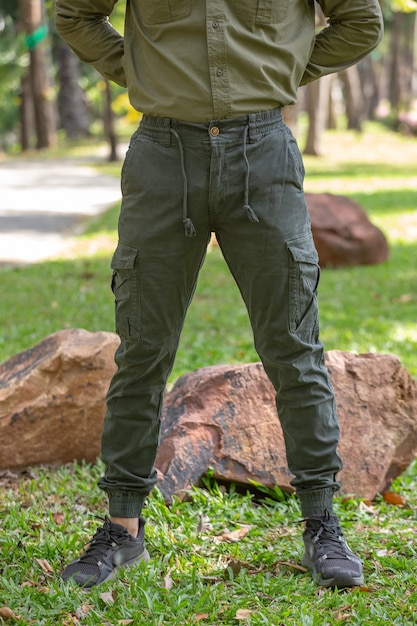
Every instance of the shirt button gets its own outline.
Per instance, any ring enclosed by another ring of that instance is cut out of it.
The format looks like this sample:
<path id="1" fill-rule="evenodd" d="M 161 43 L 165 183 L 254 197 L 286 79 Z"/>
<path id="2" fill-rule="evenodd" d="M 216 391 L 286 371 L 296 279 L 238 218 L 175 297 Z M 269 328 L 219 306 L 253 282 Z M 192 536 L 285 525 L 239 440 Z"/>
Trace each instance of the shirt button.
<path id="1" fill-rule="evenodd" d="M 220 68 L 216 70 L 216 75 L 220 77 L 221 75 L 222 77 L 224 73 L 222 69 L 220 69 Z"/>
<path id="2" fill-rule="evenodd" d="M 213 21 L 212 23 L 212 27 L 215 29 L 217 29 L 219 26 L 219 22 L 217 21 Z"/>
<path id="3" fill-rule="evenodd" d="M 219 135 L 220 133 L 220 131 L 218 127 L 216 126 L 212 126 L 209 131 L 211 135 L 211 136 L 215 137 Z"/>

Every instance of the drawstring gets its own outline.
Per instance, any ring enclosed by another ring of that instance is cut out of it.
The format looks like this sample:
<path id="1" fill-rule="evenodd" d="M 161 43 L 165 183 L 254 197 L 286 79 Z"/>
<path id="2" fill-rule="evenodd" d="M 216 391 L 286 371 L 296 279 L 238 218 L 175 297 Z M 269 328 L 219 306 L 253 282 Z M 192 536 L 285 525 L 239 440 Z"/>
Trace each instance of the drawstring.
<path id="1" fill-rule="evenodd" d="M 247 138 L 249 127 L 250 126 L 246 125 L 244 130 L 243 149 L 243 154 L 246 166 L 245 182 L 244 197 L 244 204 L 243 208 L 245 209 L 248 220 L 252 222 L 259 222 L 259 219 L 254 211 L 249 204 L 249 188 L 250 166 L 249 161 L 248 161 L 246 148 L 247 146 Z"/>
<path id="2" fill-rule="evenodd" d="M 183 182 L 183 206 L 182 211 L 185 234 L 188 237 L 194 237 L 196 234 L 196 230 L 192 221 L 188 214 L 188 184 L 186 171 L 185 167 L 184 152 L 183 146 L 181 138 L 175 129 L 171 128 L 170 131 L 175 138 L 177 143 L 180 155 L 180 163 Z M 246 212 L 248 220 L 255 223 L 260 221 L 259 219 L 254 211 L 249 204 L 249 191 L 250 165 L 247 156 L 247 139 L 249 128 L 247 124 L 244 129 L 243 146 L 243 155 L 246 167 L 244 194 L 244 203 L 243 207 Z"/>
<path id="3" fill-rule="evenodd" d="M 170 131 L 174 136 L 177 142 L 180 155 L 180 163 L 183 181 L 183 207 L 182 211 L 183 215 L 183 221 L 185 233 L 186 237 L 193 237 L 196 235 L 196 231 L 192 221 L 188 216 L 188 204 L 187 206 L 188 198 L 188 184 L 185 166 L 184 154 L 183 145 L 180 137 L 178 133 L 171 127 Z"/>

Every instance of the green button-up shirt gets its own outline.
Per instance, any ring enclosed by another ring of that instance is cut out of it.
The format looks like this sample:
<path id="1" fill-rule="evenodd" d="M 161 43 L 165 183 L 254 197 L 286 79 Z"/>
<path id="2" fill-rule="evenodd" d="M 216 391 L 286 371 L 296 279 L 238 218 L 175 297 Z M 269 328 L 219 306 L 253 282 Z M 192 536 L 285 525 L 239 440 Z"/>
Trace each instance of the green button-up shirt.
<path id="1" fill-rule="evenodd" d="M 130 0 L 127 4 L 124 38 L 107 21 L 117 0 L 56 0 L 56 26 L 59 33 L 82 60 L 93 65 L 106 77 L 127 88 L 132 106 L 143 113 L 195 122 L 202 122 L 266 110 L 295 103 L 298 87 L 324 75 L 339 71 L 360 60 L 379 43 L 384 28 L 378 0 L 317 0 L 329 22 L 327 26 L 316 35 L 314 0 Z"/>

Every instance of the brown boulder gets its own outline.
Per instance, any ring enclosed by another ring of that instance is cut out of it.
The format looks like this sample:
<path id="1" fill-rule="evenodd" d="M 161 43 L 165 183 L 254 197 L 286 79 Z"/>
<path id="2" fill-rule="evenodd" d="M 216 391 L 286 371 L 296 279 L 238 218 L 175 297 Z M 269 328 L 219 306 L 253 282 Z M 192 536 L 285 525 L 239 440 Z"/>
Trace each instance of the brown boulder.
<path id="1" fill-rule="evenodd" d="M 389 253 L 387 241 L 383 233 L 369 221 L 367 214 L 357 203 L 346 197 L 327 193 L 318 194 L 306 193 L 307 206 L 311 219 L 313 236 L 319 256 L 319 262 L 322 267 L 339 267 L 372 264 L 377 264 L 387 260 Z"/>
<path id="2" fill-rule="evenodd" d="M 197 484 L 211 466 L 219 479 L 247 483 L 254 480 L 268 486 L 280 485 L 284 490 L 290 488 L 291 475 L 287 469 L 283 437 L 276 413 L 273 389 L 260 363 L 238 366 L 216 366 L 195 371 L 179 379 L 171 392 L 166 394 L 161 434 L 161 445 L 156 464 L 160 475 L 159 486 L 168 502 L 174 493 L 180 496 L 192 484 Z M 19 354 L 0 366 L 0 469 L 17 469 L 39 464 L 60 464 L 76 460 L 94 461 L 99 453 L 106 392 L 115 367 L 113 357 L 119 341 L 114 333 L 92 333 L 82 330 L 67 330 L 53 334 L 32 349 Z M 335 389 L 342 432 L 340 450 L 346 466 L 340 476 L 343 492 L 370 499 L 388 487 L 393 479 L 407 467 L 417 454 L 417 384 L 394 356 L 374 354 L 356 355 L 332 350 L 325 355 Z"/>
<path id="3" fill-rule="evenodd" d="M 76 459 L 94 461 L 99 453 L 100 436 L 105 408 L 105 396 L 110 378 L 115 368 L 113 356 L 119 342 L 115 334 L 102 332 L 92 333 L 82 330 L 66 330 L 51 335 L 36 346 L 15 356 L 0 366 L 0 468 L 19 468 L 40 464 L 62 464 Z"/>
<path id="4" fill-rule="evenodd" d="M 159 486 L 167 502 L 175 494 L 181 497 L 191 484 L 197 484 L 210 467 L 219 480 L 249 483 L 254 480 L 271 487 L 277 484 L 284 490 L 291 490 L 290 484 L 291 476 L 287 469 L 283 437 L 275 412 L 274 391 L 260 363 L 236 366 L 215 366 L 196 371 L 181 378 L 165 399 L 160 448 L 156 463 L 160 476 Z M 417 384 L 394 356 L 373 354 L 357 355 L 332 350 L 326 356 L 336 395 L 342 431 L 340 450 L 345 466 L 339 477 L 344 493 L 370 499 L 388 487 L 392 480 L 406 469 L 417 453 Z"/>

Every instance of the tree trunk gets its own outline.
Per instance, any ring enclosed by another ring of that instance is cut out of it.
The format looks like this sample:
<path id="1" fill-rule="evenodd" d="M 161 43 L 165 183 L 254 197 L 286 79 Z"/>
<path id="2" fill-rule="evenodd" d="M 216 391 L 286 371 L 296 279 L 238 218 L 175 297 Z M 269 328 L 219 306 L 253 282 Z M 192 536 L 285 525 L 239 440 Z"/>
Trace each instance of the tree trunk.
<path id="1" fill-rule="evenodd" d="M 348 122 L 348 129 L 352 130 L 361 131 L 362 127 L 363 101 L 363 97 L 359 75 L 358 66 L 354 65 L 340 72 L 339 73 L 339 78 L 342 84 L 345 104 L 345 109 Z"/>
<path id="2" fill-rule="evenodd" d="M 400 43 L 403 18 L 404 14 L 396 12 L 398 13 L 394 13 L 394 17 L 392 25 L 390 46 L 391 52 L 391 61 L 389 79 L 389 100 L 392 108 L 397 109 L 400 102 L 401 95 L 400 70 Z"/>
<path id="3" fill-rule="evenodd" d="M 118 160 L 117 151 L 117 140 L 116 136 L 114 118 L 114 114 L 112 108 L 112 101 L 111 88 L 110 84 L 107 79 L 105 82 L 105 97 L 104 120 L 104 125 L 105 133 L 109 141 L 110 148 L 109 161 L 113 162 Z"/>
<path id="4" fill-rule="evenodd" d="M 84 92 L 79 85 L 79 62 L 76 56 L 62 39 L 58 39 L 55 49 L 58 64 L 59 92 L 58 95 L 58 109 L 60 124 L 60 128 L 64 129 L 67 136 L 71 138 L 88 136 L 90 123 L 87 104 Z"/>
<path id="5" fill-rule="evenodd" d="M 328 75 L 321 78 L 307 85 L 307 109 L 309 120 L 306 142 L 304 150 L 304 154 L 318 156 L 321 154 L 320 142 L 322 133 L 325 129 L 328 116 L 329 97 L 331 86 L 332 76 Z"/>
<path id="6" fill-rule="evenodd" d="M 29 81 L 34 114 L 35 126 L 37 139 L 36 149 L 52 147 L 56 142 L 56 127 L 55 114 L 51 95 L 52 91 L 49 87 L 45 49 L 41 36 L 38 40 L 35 35 L 40 34 L 40 30 L 44 23 L 44 9 L 42 0 L 19 0 L 19 29 L 27 34 L 28 42 L 32 36 L 29 46 L 30 54 Z M 23 109 L 30 104 L 24 103 Z M 23 97 L 27 96 L 23 92 Z"/>
<path id="7" fill-rule="evenodd" d="M 21 80 L 21 98 L 20 115 L 21 127 L 20 132 L 21 148 L 24 152 L 30 149 L 30 140 L 35 131 L 33 111 L 33 106 L 32 93 L 29 74 L 25 74 Z"/>

